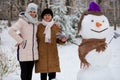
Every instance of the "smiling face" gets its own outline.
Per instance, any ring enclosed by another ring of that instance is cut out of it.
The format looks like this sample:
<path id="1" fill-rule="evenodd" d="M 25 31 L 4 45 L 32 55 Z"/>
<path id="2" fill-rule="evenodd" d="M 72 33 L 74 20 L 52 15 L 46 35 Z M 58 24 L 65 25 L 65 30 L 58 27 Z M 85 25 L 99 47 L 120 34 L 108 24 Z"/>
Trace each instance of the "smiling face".
<path id="1" fill-rule="evenodd" d="M 28 12 L 31 17 L 35 18 L 37 14 L 35 11 L 30 11 Z"/>
<path id="2" fill-rule="evenodd" d="M 43 18 L 46 22 L 50 22 L 52 19 L 52 18 L 51 14 L 45 14 Z"/>
<path id="3" fill-rule="evenodd" d="M 88 14 L 89 15 L 85 15 L 82 21 L 81 25 L 81 29 L 80 34 L 81 34 L 83 38 L 87 39 L 92 38 L 98 38 L 96 39 L 106 38 L 107 34 L 109 30 L 109 23 L 107 18 L 103 15 L 99 16 Z"/>

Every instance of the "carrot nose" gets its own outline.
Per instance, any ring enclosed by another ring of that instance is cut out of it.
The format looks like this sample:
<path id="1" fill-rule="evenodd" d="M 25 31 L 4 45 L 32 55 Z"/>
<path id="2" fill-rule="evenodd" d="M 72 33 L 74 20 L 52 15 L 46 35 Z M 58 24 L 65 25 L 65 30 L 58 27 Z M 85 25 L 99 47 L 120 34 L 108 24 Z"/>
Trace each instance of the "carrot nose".
<path id="1" fill-rule="evenodd" d="M 99 22 L 96 22 L 96 27 L 100 28 L 99 27 L 103 25 Z"/>

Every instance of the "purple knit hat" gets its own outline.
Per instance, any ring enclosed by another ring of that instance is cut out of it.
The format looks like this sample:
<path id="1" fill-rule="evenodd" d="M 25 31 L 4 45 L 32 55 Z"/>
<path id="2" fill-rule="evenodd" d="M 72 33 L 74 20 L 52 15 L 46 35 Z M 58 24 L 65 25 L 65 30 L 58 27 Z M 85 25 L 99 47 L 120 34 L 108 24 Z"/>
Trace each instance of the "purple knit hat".
<path id="1" fill-rule="evenodd" d="M 101 8 L 100 7 L 96 2 L 92 1 L 93 2 L 90 2 L 88 10 L 89 11 L 101 12 Z"/>
<path id="2" fill-rule="evenodd" d="M 83 19 L 85 15 L 91 14 L 99 16 L 99 15 L 103 15 L 103 14 L 100 7 L 96 2 L 92 1 L 91 1 L 89 5 L 89 6 L 88 10 L 83 12 L 79 22 L 78 25 L 78 34 L 81 29 L 81 24 Z"/>

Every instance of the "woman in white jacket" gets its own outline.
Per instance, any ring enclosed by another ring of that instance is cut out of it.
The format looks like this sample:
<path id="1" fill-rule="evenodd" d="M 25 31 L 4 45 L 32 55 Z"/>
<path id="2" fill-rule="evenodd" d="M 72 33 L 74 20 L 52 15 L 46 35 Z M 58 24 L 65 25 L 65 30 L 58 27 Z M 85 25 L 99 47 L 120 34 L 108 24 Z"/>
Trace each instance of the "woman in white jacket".
<path id="1" fill-rule="evenodd" d="M 36 4 L 32 3 L 28 4 L 28 5 L 25 12 L 20 13 L 18 21 L 14 24 L 12 26 L 9 31 L 9 34 L 15 39 L 17 43 L 16 46 L 18 47 L 17 52 L 17 57 L 20 64 L 21 72 L 21 80 L 31 80 L 32 78 L 32 72 L 34 64 L 34 61 L 38 60 L 38 53 L 37 46 L 36 37 L 37 25 L 38 21 L 37 16 L 37 10 L 38 6 Z M 17 32 L 18 31 L 21 33 L 17 34 Z"/>

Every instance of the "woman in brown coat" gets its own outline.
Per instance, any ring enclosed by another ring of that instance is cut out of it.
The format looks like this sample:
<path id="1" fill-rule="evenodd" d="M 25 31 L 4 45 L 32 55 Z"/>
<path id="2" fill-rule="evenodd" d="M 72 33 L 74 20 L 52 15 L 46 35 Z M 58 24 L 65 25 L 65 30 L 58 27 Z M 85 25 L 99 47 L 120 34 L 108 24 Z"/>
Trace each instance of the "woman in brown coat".
<path id="1" fill-rule="evenodd" d="M 41 15 L 42 21 L 38 26 L 37 36 L 38 48 L 39 56 L 39 60 L 36 62 L 35 67 L 35 72 L 38 73 L 40 72 L 41 74 L 41 80 L 47 80 L 47 75 L 49 76 L 49 80 L 55 79 L 56 77 L 56 72 L 60 72 L 59 59 L 58 55 L 57 44 L 56 40 L 58 39 L 60 41 L 64 43 L 65 41 L 66 43 L 66 39 L 63 35 L 62 37 L 59 32 L 60 32 L 60 27 L 56 24 L 55 23 L 52 18 L 53 18 L 53 14 L 52 10 L 47 8 L 48 9 L 44 9 Z M 59 37 L 57 39 L 57 35 L 58 33 Z"/>

